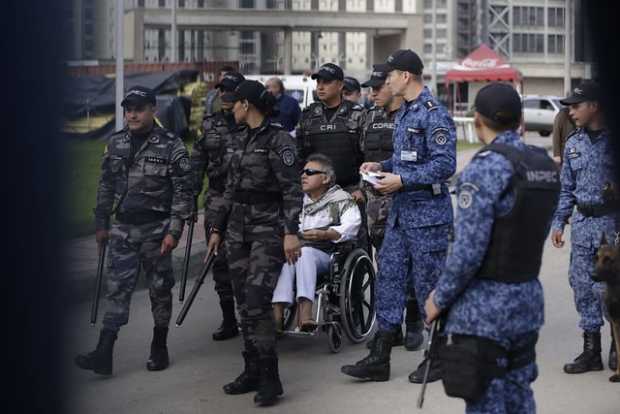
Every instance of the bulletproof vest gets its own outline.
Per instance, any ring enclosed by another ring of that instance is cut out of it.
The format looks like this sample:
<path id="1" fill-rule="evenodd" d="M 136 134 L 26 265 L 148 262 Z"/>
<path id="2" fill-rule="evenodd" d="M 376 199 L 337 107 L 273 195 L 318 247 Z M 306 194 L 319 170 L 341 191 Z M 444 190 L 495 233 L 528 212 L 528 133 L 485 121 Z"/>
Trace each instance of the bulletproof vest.
<path id="1" fill-rule="evenodd" d="M 359 148 L 360 131 L 356 120 L 352 119 L 353 111 L 348 101 L 344 101 L 331 121 L 323 120 L 323 108 L 319 104 L 309 109 L 311 115 L 304 121 L 304 152 L 306 156 L 315 153 L 320 153 L 330 158 L 334 166 L 337 179 L 336 183 L 342 187 L 351 186 L 359 181 L 359 168 L 362 158 Z"/>
<path id="2" fill-rule="evenodd" d="M 367 124 L 364 145 L 364 160 L 367 162 L 380 162 L 390 158 L 393 153 L 393 139 L 394 123 L 392 118 L 384 110 L 375 110 L 370 113 L 371 118 L 369 123 Z"/>
<path id="3" fill-rule="evenodd" d="M 548 234 L 552 217 L 557 205 L 560 190 L 559 173 L 555 164 L 544 149 L 531 146 L 521 149 L 505 144 L 492 144 L 483 148 L 478 154 L 484 151 L 492 151 L 500 154 L 510 161 L 515 171 L 512 177 L 509 189 L 514 189 L 516 196 L 515 203 L 511 211 L 505 216 L 495 218 L 489 247 L 477 275 L 478 278 L 495 280 L 506 283 L 519 283 L 537 279 L 540 270 L 544 244 Z"/>

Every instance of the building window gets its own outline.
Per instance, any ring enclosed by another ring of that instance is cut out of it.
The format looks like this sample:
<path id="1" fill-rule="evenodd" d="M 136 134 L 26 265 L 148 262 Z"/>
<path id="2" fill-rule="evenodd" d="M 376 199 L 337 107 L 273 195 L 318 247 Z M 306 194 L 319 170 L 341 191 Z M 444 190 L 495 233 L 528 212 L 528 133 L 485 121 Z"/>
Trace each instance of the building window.
<path id="1" fill-rule="evenodd" d="M 248 55 L 254 54 L 255 52 L 255 45 L 254 43 L 242 42 L 240 44 L 241 54 Z"/>
<path id="2" fill-rule="evenodd" d="M 185 0 L 178 0 L 178 7 L 181 8 L 185 8 Z"/>
<path id="3" fill-rule="evenodd" d="M 544 7 L 523 7 L 517 6 L 513 8 L 513 25 L 518 26 L 544 26 Z"/>
<path id="4" fill-rule="evenodd" d="M 427 54 L 431 54 L 432 52 L 432 44 L 424 44 L 424 53 Z"/>
<path id="5" fill-rule="evenodd" d="M 565 26 L 564 15 L 564 8 L 549 8 L 548 11 L 548 26 L 553 27 L 563 27 Z"/>
<path id="6" fill-rule="evenodd" d="M 446 29 L 436 29 L 436 36 L 439 38 L 445 38 L 447 36 L 447 32 Z"/>
<path id="7" fill-rule="evenodd" d="M 563 54 L 564 52 L 564 35 L 557 35 L 553 34 L 548 36 L 548 53 L 551 54 Z"/>
<path id="8" fill-rule="evenodd" d="M 424 29 L 424 37 L 427 39 L 432 38 L 432 29 Z"/>
<path id="9" fill-rule="evenodd" d="M 140 8 L 144 8 L 145 2 L 144 0 L 138 0 L 138 7 Z"/>
<path id="10" fill-rule="evenodd" d="M 440 24 L 443 24 L 447 22 L 447 15 L 442 13 L 443 14 L 438 14 L 440 13 L 436 14 L 436 22 Z M 432 15 L 431 18 L 432 20 Z"/>
<path id="11" fill-rule="evenodd" d="M 240 38 L 243 40 L 254 40 L 254 32 L 252 31 L 241 31 L 240 34 Z"/>
<path id="12" fill-rule="evenodd" d="M 159 7 L 160 8 L 165 8 L 166 6 L 166 1 L 164 0 L 160 0 L 158 1 Z"/>
<path id="13" fill-rule="evenodd" d="M 513 36 L 513 52 L 518 53 L 544 53 L 544 34 L 522 33 L 515 33 Z"/>
<path id="14" fill-rule="evenodd" d="M 203 0 L 198 0 L 197 3 L 197 7 L 200 8 L 204 8 L 205 6 L 205 1 Z"/>
<path id="15" fill-rule="evenodd" d="M 253 0 L 239 0 L 239 7 L 242 8 L 250 9 L 255 8 L 255 1 Z"/>

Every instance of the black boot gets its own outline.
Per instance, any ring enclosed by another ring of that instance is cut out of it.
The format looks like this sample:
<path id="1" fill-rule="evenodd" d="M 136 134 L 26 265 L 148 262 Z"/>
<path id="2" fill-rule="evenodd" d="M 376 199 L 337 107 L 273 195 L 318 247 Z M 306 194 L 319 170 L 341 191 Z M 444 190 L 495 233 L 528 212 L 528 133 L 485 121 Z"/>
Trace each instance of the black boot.
<path id="1" fill-rule="evenodd" d="M 395 332 L 385 331 L 379 330 L 376 335 L 369 355 L 365 358 L 359 361 L 354 365 L 346 365 L 341 368 L 341 372 L 347 375 L 364 380 L 381 381 L 388 381 L 390 377 L 390 358 Z"/>
<path id="2" fill-rule="evenodd" d="M 116 332 L 104 329 L 100 333 L 99 341 L 95 350 L 85 355 L 79 355 L 75 357 L 75 362 L 81 369 L 92 370 L 96 373 L 102 375 L 111 375 L 113 366 L 113 349 L 114 343 L 117 338 Z"/>
<path id="3" fill-rule="evenodd" d="M 431 351 L 431 364 L 429 374 L 427 379 L 427 383 L 435 382 L 441 379 L 442 375 L 441 365 L 438 358 L 437 359 L 436 351 L 446 340 L 446 338 L 442 336 L 438 336 L 433 345 L 433 349 Z M 424 376 L 428 361 L 428 354 L 426 354 L 424 359 L 419 365 L 416 370 L 409 375 L 409 382 L 419 384 L 423 383 Z"/>
<path id="4" fill-rule="evenodd" d="M 392 345 L 393 347 L 398 346 L 402 346 L 404 343 L 404 336 L 402 330 L 402 328 L 398 328 L 395 332 Z M 372 349 L 377 338 L 379 334 L 379 331 L 377 331 L 371 340 L 370 340 L 366 342 L 366 346 L 368 349 Z"/>
<path id="5" fill-rule="evenodd" d="M 571 363 L 564 365 L 564 372 L 568 374 L 573 374 L 584 373 L 590 371 L 599 371 L 604 369 L 601 356 L 601 337 L 600 332 L 584 332 L 583 336 L 584 340 L 584 351 Z"/>
<path id="6" fill-rule="evenodd" d="M 242 354 L 245 362 L 245 366 L 244 370 L 234 381 L 223 386 L 223 389 L 226 394 L 235 395 L 247 393 L 258 389 L 259 379 L 258 354 L 256 353 L 243 352 Z"/>
<path id="7" fill-rule="evenodd" d="M 420 349 L 424 341 L 424 336 L 423 332 L 424 326 L 420 313 L 417 300 L 415 298 L 411 298 L 407 301 L 406 318 L 406 323 L 405 348 L 409 351 L 415 351 Z"/>
<path id="8" fill-rule="evenodd" d="M 166 369 L 169 365 L 169 358 L 167 346 L 167 341 L 168 327 L 154 327 L 153 332 L 153 339 L 151 345 L 151 351 L 146 366 L 148 371 L 158 371 Z"/>
<path id="9" fill-rule="evenodd" d="M 612 371 L 616 371 L 617 369 L 617 365 L 618 361 L 617 358 L 617 354 L 615 338 L 613 334 L 613 329 L 612 332 L 612 340 L 610 349 L 609 354 L 608 366 Z"/>
<path id="10" fill-rule="evenodd" d="M 234 300 L 221 300 L 220 304 L 222 311 L 223 317 L 223 321 L 220 327 L 214 332 L 212 336 L 213 340 L 217 341 L 221 341 L 229 339 L 238 336 L 239 332 L 235 312 Z"/>
<path id="11" fill-rule="evenodd" d="M 275 356 L 264 356 L 259 359 L 259 381 L 257 393 L 254 398 L 254 402 L 260 406 L 272 406 L 277 400 L 277 398 L 283 394 L 283 390 L 278 371 L 278 358 Z"/>

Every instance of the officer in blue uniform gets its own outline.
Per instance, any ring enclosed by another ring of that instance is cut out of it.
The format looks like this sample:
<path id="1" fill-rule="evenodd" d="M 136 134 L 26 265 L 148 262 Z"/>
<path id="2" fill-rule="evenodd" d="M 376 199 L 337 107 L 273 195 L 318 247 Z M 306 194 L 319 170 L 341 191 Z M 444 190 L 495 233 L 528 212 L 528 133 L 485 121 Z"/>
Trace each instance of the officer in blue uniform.
<path id="1" fill-rule="evenodd" d="M 439 105 L 422 82 L 422 61 L 416 53 L 410 50 L 398 50 L 387 59 L 390 71 L 386 84 L 396 96 L 401 96 L 406 100 L 395 117 L 394 140 L 394 151 L 392 157 L 379 163 L 371 162 L 363 163 L 361 172 L 381 172 L 382 178 L 375 188 L 383 194 L 393 194 L 393 201 L 386 226 L 386 234 L 379 256 L 379 274 L 375 287 L 377 316 L 379 331 L 371 349 L 370 355 L 354 365 L 342 366 L 342 372 L 353 377 L 378 381 L 387 381 L 390 375 L 390 355 L 396 329 L 400 328 L 409 284 L 414 288 L 420 306 L 434 287 L 444 263 L 453 221 L 452 206 L 446 182 L 454 173 L 456 168 L 456 136 L 454 124 L 445 108 Z M 408 377 L 411 382 L 422 382 L 423 364 Z M 438 364 L 432 364 L 431 381 L 441 378 Z"/>
<path id="2" fill-rule="evenodd" d="M 587 80 L 574 90 L 572 95 L 560 102 L 570 106 L 570 115 L 578 128 L 567 140 L 564 155 L 561 173 L 562 188 L 558 207 L 555 213 L 552 228 L 552 241 L 555 247 L 560 248 L 564 245 L 563 234 L 566 223 L 571 219 L 571 254 L 569 274 L 569 282 L 574 292 L 576 308 L 580 316 L 579 327 L 583 330 L 584 346 L 583 352 L 572 362 L 564 365 L 564 372 L 571 374 L 603 370 L 600 329 L 603 324 L 602 299 L 601 294 L 603 288 L 600 283 L 595 283 L 591 277 L 594 270 L 595 255 L 604 234 L 609 242 L 616 239 L 613 213 L 614 207 L 604 199 L 605 189 L 611 186 L 614 180 L 613 163 L 613 152 L 610 135 L 605 128 L 599 101 L 600 91 L 596 83 Z M 610 354 L 610 366 L 615 366 L 615 348 L 613 342 Z"/>
<path id="3" fill-rule="evenodd" d="M 446 314 L 444 332 L 447 336 L 439 351 L 444 387 L 448 395 L 466 399 L 466 413 L 535 413 L 535 403 L 530 384 L 536 379 L 535 346 L 544 317 L 543 289 L 538 279 L 544 246 L 559 193 L 559 174 L 553 161 L 543 149 L 526 146 L 515 131 L 519 126 L 522 114 L 520 97 L 510 85 L 493 83 L 480 90 L 475 101 L 475 124 L 477 135 L 487 146 L 480 151 L 462 173 L 457 184 L 458 202 L 454 243 L 436 287 L 427 300 L 425 305 L 428 323 L 442 314 Z"/>

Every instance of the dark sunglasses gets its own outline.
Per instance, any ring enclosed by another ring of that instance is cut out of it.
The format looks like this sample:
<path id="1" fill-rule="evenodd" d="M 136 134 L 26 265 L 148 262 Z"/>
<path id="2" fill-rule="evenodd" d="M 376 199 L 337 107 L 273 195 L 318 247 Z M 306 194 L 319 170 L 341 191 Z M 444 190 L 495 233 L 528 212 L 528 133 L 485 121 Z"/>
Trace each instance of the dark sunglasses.
<path id="1" fill-rule="evenodd" d="M 310 176 L 318 174 L 325 174 L 326 172 L 324 171 L 312 169 L 307 168 L 302 170 L 302 174 L 304 174 L 308 176 Z"/>

